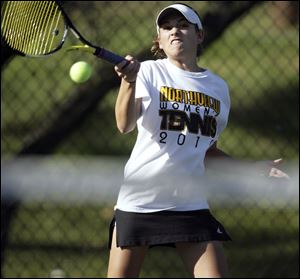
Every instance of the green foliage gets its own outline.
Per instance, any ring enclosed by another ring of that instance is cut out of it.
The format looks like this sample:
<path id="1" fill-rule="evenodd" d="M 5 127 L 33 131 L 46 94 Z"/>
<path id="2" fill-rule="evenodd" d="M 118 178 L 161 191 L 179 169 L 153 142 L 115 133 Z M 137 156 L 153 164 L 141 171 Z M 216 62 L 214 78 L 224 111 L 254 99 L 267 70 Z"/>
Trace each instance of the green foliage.
<path id="1" fill-rule="evenodd" d="M 53 269 L 60 268 L 65 272 L 67 277 L 79 277 L 102 278 L 106 276 L 108 257 L 108 232 L 109 224 L 113 214 L 113 206 L 89 206 L 84 204 L 75 206 L 49 203 L 32 203 L 23 205 L 19 210 L 11 226 L 9 245 L 5 255 L 5 261 L 2 271 L 5 277 L 48 277 Z M 297 208 L 283 208 L 255 206 L 247 207 L 240 206 L 221 208 L 217 206 L 212 210 L 217 219 L 223 223 L 233 240 L 224 244 L 230 268 L 230 272 L 233 277 L 270 278 L 295 277 L 298 273 L 298 244 L 299 216 Z M 186 278 L 190 277 L 174 248 L 151 248 L 146 257 L 141 276 L 145 278 Z"/>
<path id="2" fill-rule="evenodd" d="M 219 141 L 219 146 L 235 157 L 259 159 L 283 157 L 287 160 L 298 158 L 299 89 L 298 80 L 298 29 L 292 27 L 283 29 L 277 27 L 269 13 L 269 3 L 264 3 L 230 26 L 223 35 L 208 48 L 198 63 L 218 74 L 227 81 L 230 89 L 232 107 L 228 126 Z M 61 51 L 48 58 L 34 59 L 15 57 L 2 72 L 1 83 L 2 116 L 1 122 L 3 138 L 1 148 L 2 156 L 17 153 L 26 141 L 31 141 L 56 118 L 56 112 L 69 102 L 68 99 L 92 89 L 103 81 L 106 75 L 114 74 L 112 66 L 111 72 L 102 72 L 102 65 L 106 63 L 87 54 L 78 52 L 68 53 Z M 150 49 L 155 32 L 153 18 L 162 5 L 168 3 L 146 2 L 142 6 L 127 1 L 125 10 L 121 1 L 92 6 L 99 18 L 99 28 L 90 28 L 86 19 L 82 17 L 75 21 L 82 32 L 86 31 L 88 37 L 123 55 L 129 53 L 136 55 L 144 49 Z M 129 155 L 135 141 L 136 133 L 121 136 L 115 127 L 114 106 L 118 89 L 113 87 L 105 98 L 81 125 L 57 147 L 56 152 L 63 154 L 98 154 Z M 68 73 L 70 66 L 77 60 L 85 60 L 92 65 L 94 74 L 86 85 L 76 85 L 70 80 Z M 208 5 L 205 1 L 194 4 L 186 1 L 204 14 L 206 10 L 213 9 L 214 4 Z M 72 18 L 76 18 L 76 9 L 72 9 Z M 111 22 L 110 28 L 105 28 L 107 22 Z M 130 16 L 134 10 L 138 16 Z M 99 94 L 105 93 L 99 87 Z M 91 15 L 94 10 L 88 10 Z M 255 149 L 252 142 L 256 142 Z M 72 42 L 67 40 L 67 45 Z M 115 13 L 120 9 L 121 13 Z"/>
<path id="3" fill-rule="evenodd" d="M 270 15 L 270 1 L 265 1 L 231 25 L 221 37 L 206 49 L 199 62 L 201 66 L 209 69 L 223 77 L 228 83 L 231 95 L 232 107 L 228 126 L 219 140 L 219 147 L 237 158 L 270 159 L 281 157 L 287 160 L 298 160 L 299 110 L 299 25 L 280 28 L 274 24 L 274 19 Z M 49 203 L 40 204 L 34 203 L 21 206 L 12 222 L 2 273 L 6 277 L 48 277 L 52 269 L 62 268 L 68 277 L 105 277 L 108 257 L 107 243 L 108 237 L 108 226 L 113 212 L 112 205 L 86 205 L 68 206 Z M 1 150 L 2 158 L 13 156 L 28 142 L 37 137 L 40 131 L 48 127 L 57 116 L 57 112 L 75 96 L 97 89 L 100 94 L 105 93 L 99 85 L 109 75 L 114 74 L 113 67 L 105 73 L 102 69 L 105 62 L 90 55 L 77 52 L 67 53 L 61 51 L 50 57 L 42 59 L 15 57 L 1 72 Z M 270 277 L 275 278 L 299 276 L 299 252 L 298 248 L 299 212 L 287 204 L 285 208 L 274 208 L 270 204 L 265 208 L 258 205 L 252 207 L 214 208 L 215 215 L 225 226 L 234 240 L 225 244 L 232 277 Z M 85 11 L 89 21 L 82 17 L 76 22 L 82 32 L 88 31 L 87 37 L 121 55 L 137 55 L 146 49 L 150 49 L 155 32 L 154 17 L 161 7 L 174 2 L 170 1 L 159 2 L 153 1 L 141 2 L 101 1 L 90 10 Z M 80 126 L 55 149 L 55 155 L 129 155 L 136 139 L 136 131 L 127 135 L 120 135 L 115 125 L 114 106 L 118 89 L 114 86 Z M 163 277 L 184 278 L 188 276 L 177 254 L 170 248 L 150 249 L 142 273 L 142 277 Z M 70 66 L 78 60 L 85 60 L 93 66 L 93 74 L 88 84 L 75 85 L 68 76 Z M 203 15 L 209 10 L 213 10 L 219 4 L 213 1 L 183 1 L 193 6 Z M 80 11 L 74 8 L 72 18 Z M 95 28 L 95 22 L 99 17 L 100 22 Z"/>

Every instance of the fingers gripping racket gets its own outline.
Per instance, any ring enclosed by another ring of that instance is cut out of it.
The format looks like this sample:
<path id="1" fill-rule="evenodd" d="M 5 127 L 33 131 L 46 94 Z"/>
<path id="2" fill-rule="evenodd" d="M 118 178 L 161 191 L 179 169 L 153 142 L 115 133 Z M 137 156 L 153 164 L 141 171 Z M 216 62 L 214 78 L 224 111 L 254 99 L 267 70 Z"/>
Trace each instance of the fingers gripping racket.
<path id="1" fill-rule="evenodd" d="M 91 53 L 98 57 L 103 59 L 113 64 L 117 64 L 126 59 L 101 47 L 93 45 L 82 36 L 72 23 L 70 19 L 67 15 L 59 1 L 3 1 L 1 9 L 1 36 L 5 43 L 20 55 L 32 57 L 40 57 L 50 55 L 61 49 L 70 30 L 83 45 L 74 45 L 66 50 L 80 50 Z"/>

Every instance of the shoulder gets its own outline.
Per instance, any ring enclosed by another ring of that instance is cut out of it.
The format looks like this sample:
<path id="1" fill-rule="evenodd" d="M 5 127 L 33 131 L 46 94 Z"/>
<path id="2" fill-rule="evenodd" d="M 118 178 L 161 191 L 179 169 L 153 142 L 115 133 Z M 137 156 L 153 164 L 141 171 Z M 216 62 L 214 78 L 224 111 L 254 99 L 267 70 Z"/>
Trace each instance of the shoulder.
<path id="1" fill-rule="evenodd" d="M 159 59 L 155 60 L 148 60 L 141 62 L 141 65 L 148 67 L 154 67 L 161 66 L 166 64 L 166 60 L 168 59 Z"/>
<path id="2" fill-rule="evenodd" d="M 214 73 L 209 70 L 207 70 L 207 74 L 210 80 L 210 84 L 220 97 L 222 97 L 223 100 L 230 105 L 230 99 L 229 88 L 228 84 L 223 78 L 218 75 Z"/>
<path id="3" fill-rule="evenodd" d="M 166 59 L 160 59 L 156 60 L 148 60 L 141 62 L 141 69 L 144 70 L 153 70 L 161 68 L 165 68 L 166 66 Z"/>
<path id="4" fill-rule="evenodd" d="M 223 78 L 218 75 L 214 73 L 209 70 L 207 70 L 207 72 L 210 78 L 215 85 L 219 88 L 226 91 L 227 92 L 229 92 L 229 88 L 227 83 Z"/>
<path id="5" fill-rule="evenodd" d="M 142 78 L 152 80 L 157 75 L 159 75 L 166 70 L 166 59 L 160 59 L 156 60 L 148 60 L 141 62 L 140 70 L 139 71 L 138 75 Z"/>
<path id="6" fill-rule="evenodd" d="M 228 108 L 230 107 L 231 103 L 230 95 L 229 91 L 229 87 L 227 83 L 223 78 L 218 75 L 214 73 L 209 70 L 207 70 L 207 74 L 209 81 L 210 86 L 214 92 L 215 92 Z"/>

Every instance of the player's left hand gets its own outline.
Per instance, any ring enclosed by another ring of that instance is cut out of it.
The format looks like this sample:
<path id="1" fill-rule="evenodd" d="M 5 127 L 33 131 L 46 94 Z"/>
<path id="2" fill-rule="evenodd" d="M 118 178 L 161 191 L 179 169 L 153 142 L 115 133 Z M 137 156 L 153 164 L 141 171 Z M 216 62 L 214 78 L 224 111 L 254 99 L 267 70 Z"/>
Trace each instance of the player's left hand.
<path id="1" fill-rule="evenodd" d="M 290 178 L 286 173 L 276 167 L 279 166 L 281 163 L 282 165 L 283 160 L 284 159 L 281 158 L 273 160 L 271 164 L 271 168 L 269 172 L 269 177 L 282 178 L 288 179 Z"/>

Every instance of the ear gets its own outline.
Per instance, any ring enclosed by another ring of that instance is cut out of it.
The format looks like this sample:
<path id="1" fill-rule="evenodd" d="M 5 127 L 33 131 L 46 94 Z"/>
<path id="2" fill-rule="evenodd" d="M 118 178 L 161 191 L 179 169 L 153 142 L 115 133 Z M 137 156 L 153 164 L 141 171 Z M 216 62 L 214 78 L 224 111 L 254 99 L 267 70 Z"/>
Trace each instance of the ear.
<path id="1" fill-rule="evenodd" d="M 202 30 L 200 30 L 196 33 L 198 33 L 198 44 L 201 44 L 204 40 L 204 31 Z"/>
<path id="2" fill-rule="evenodd" d="M 160 37 L 158 36 L 157 35 L 157 40 L 156 40 L 159 46 L 159 49 L 163 49 L 162 45 L 160 41 Z"/>

